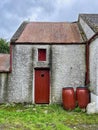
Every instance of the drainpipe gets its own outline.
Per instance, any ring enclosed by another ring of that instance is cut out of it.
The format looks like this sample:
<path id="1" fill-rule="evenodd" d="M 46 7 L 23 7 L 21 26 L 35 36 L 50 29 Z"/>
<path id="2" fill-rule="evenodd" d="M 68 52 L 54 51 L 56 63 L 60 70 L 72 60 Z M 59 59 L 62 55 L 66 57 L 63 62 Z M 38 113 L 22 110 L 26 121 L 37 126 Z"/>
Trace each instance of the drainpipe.
<path id="1" fill-rule="evenodd" d="M 86 87 L 90 82 L 89 71 L 89 42 L 87 40 L 86 45 L 86 78 L 85 83 Z"/>
<path id="2" fill-rule="evenodd" d="M 10 42 L 10 72 L 12 72 L 12 44 Z"/>
<path id="3" fill-rule="evenodd" d="M 98 36 L 98 32 L 96 33 L 87 41 L 86 42 L 86 77 L 85 84 L 87 87 L 90 83 L 90 75 L 89 73 L 90 69 L 89 71 L 90 64 L 89 66 L 90 61 L 89 57 L 90 53 L 90 48 L 89 50 L 90 46 L 90 45 L 92 41 L 93 40 Z"/>

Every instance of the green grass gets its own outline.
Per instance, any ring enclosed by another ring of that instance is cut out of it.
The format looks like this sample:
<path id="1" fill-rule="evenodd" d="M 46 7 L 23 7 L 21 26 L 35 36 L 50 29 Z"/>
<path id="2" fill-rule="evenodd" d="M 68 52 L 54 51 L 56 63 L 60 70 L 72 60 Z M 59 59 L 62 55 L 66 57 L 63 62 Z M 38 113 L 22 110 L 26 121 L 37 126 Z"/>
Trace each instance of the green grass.
<path id="1" fill-rule="evenodd" d="M 88 126 L 87 127 L 86 130 L 89 128 L 88 130 L 90 130 L 91 126 L 96 127 L 93 125 L 97 125 L 98 123 L 98 115 L 96 114 L 91 115 L 87 115 L 87 114 L 78 109 L 77 109 L 73 111 L 68 111 L 64 110 L 62 106 L 58 105 L 28 105 L 16 104 L 8 105 L 10 104 L 6 104 L 4 105 L 0 105 L 0 130 L 75 130 L 85 130 L 84 127 Z M 88 127 L 89 125 L 90 127 Z M 82 127 L 79 127 L 80 126 Z"/>

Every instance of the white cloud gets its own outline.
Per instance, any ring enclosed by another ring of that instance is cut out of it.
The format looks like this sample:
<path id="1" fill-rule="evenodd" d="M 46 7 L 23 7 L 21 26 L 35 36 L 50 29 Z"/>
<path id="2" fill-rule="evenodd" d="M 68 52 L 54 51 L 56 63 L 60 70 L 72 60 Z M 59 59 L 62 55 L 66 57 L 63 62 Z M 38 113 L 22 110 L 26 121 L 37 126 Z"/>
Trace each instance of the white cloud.
<path id="1" fill-rule="evenodd" d="M 98 13 L 98 0 L 93 0 L 95 1 L 89 0 L 29 0 L 2 0 L 4 1 L 0 1 L 0 28 L 2 28 L 0 31 L 0 37 L 5 36 L 11 37 L 21 23 L 22 22 L 25 20 L 40 21 L 76 21 L 79 13 Z"/>
<path id="2" fill-rule="evenodd" d="M 29 16 L 28 17 L 29 21 L 30 20 L 36 21 L 40 16 L 41 11 L 42 13 L 42 8 L 41 7 L 37 7 L 39 8 L 35 8 L 34 10 L 31 9 L 30 13 L 31 12 Z M 34 12 L 33 13 L 33 11 L 34 11 Z"/>

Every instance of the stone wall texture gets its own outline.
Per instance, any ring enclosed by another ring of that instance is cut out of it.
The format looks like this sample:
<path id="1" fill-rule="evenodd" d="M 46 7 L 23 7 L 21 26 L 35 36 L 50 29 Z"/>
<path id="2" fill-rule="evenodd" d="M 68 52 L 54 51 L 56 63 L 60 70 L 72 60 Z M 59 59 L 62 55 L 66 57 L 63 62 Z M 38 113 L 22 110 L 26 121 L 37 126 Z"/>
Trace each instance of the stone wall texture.
<path id="1" fill-rule="evenodd" d="M 37 68 L 42 68 L 42 67 L 46 68 L 46 67 L 50 68 L 50 102 L 53 103 L 59 103 L 61 102 L 62 88 L 65 87 L 73 87 L 75 88 L 79 86 L 83 86 L 85 81 L 85 45 L 16 45 L 12 47 L 14 48 L 13 49 L 12 56 L 13 54 L 12 67 L 12 73 L 10 73 L 8 81 L 8 101 L 11 102 L 33 102 L 34 104 L 34 69 Z M 46 49 L 47 55 L 46 61 L 38 61 L 38 48 L 42 48 Z"/>
<path id="2" fill-rule="evenodd" d="M 90 88 L 92 92 L 93 93 L 98 96 L 98 38 L 94 40 L 90 45 L 90 62 L 89 60 L 90 64 Z"/>
<path id="3" fill-rule="evenodd" d="M 59 102 L 57 103 L 61 102 L 62 98 L 62 88 L 65 87 L 73 87 L 75 88 L 80 86 L 84 86 L 85 78 L 85 46 L 83 45 L 64 45 L 66 46 L 58 45 L 60 46 L 53 45 L 52 48 L 52 60 L 51 64 L 52 63 L 51 71 L 52 75 L 51 73 L 52 78 L 51 85 L 51 95 L 52 99 L 51 97 L 52 102 Z"/>
<path id="4" fill-rule="evenodd" d="M 8 102 L 7 101 L 7 91 L 8 87 L 7 89 L 8 85 L 8 73 L 0 73 L 0 103 Z"/>
<path id="5" fill-rule="evenodd" d="M 13 46 L 12 57 L 12 71 L 9 76 L 8 85 L 8 101 L 11 102 L 31 102 L 32 100 L 32 80 L 33 82 L 32 77 L 33 79 L 32 74 L 33 73 L 32 66 L 32 60 L 33 52 L 31 48 L 31 46 L 23 46 L 15 45 L 17 46 Z"/>
<path id="6" fill-rule="evenodd" d="M 34 99 L 34 86 L 33 88 L 34 80 L 34 68 L 39 67 L 49 67 L 49 63 L 48 62 L 49 58 L 47 55 L 47 61 L 45 62 L 38 62 L 38 53 L 37 49 L 42 47 L 38 46 L 26 45 L 15 45 L 14 47 L 13 45 L 12 60 L 12 73 L 9 75 L 8 86 L 9 84 L 8 89 L 8 101 L 11 102 L 35 102 L 33 101 Z M 43 45 L 42 48 L 45 48 Z M 47 44 L 46 47 L 47 49 Z M 48 49 L 46 50 L 48 51 Z M 46 53 L 48 54 L 48 52 Z"/>
<path id="7" fill-rule="evenodd" d="M 91 98 L 91 102 L 95 102 L 96 104 L 96 112 L 98 112 L 98 38 L 95 38 L 90 45 L 90 52 L 89 61 L 90 67 L 89 65 L 90 77 L 90 84 Z M 87 39 L 91 38 L 95 33 L 87 24 L 81 17 L 79 20 L 79 22 L 81 26 L 84 31 L 85 35 L 86 35 Z"/>

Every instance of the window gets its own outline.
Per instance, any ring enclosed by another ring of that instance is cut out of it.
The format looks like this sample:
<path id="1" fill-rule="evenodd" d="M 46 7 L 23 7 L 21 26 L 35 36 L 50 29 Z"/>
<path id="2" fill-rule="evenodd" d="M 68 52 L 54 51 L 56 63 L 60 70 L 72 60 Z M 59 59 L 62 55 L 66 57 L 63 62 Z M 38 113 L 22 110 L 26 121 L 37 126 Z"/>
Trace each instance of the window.
<path id="1" fill-rule="evenodd" d="M 46 61 L 46 49 L 38 49 L 38 61 Z"/>

